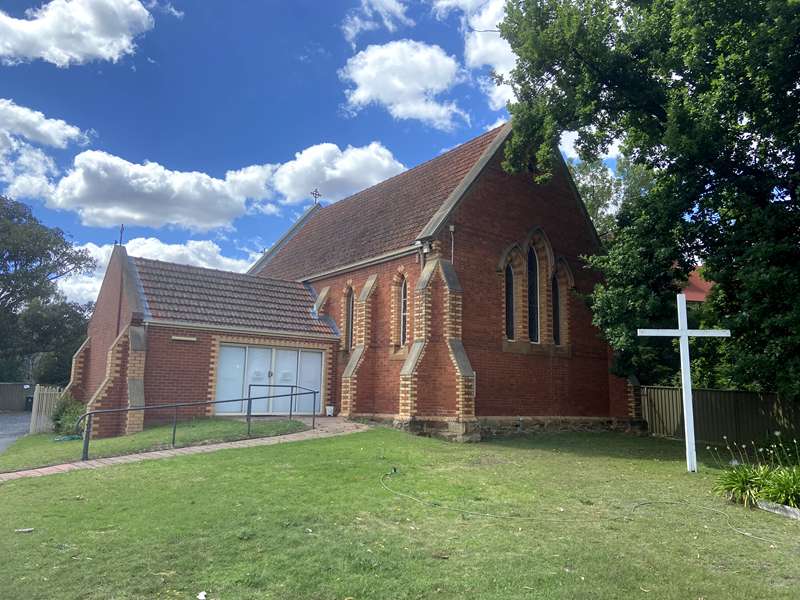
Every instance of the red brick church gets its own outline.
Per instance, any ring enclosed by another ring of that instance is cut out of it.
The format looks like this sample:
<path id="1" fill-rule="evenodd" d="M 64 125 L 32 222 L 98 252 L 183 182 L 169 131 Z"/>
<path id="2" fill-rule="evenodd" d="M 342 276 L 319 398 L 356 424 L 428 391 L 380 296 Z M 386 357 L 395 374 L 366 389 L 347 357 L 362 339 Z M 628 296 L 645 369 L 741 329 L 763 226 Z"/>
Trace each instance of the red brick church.
<path id="1" fill-rule="evenodd" d="M 310 396 L 294 399 L 294 413 L 325 412 L 326 405 L 342 416 L 380 418 L 414 431 L 440 434 L 456 439 L 476 439 L 481 429 L 554 421 L 605 421 L 628 416 L 625 382 L 609 375 L 610 351 L 591 324 L 591 315 L 580 295 L 590 291 L 598 276 L 586 269 L 580 257 L 598 249 L 598 238 L 564 164 L 559 161 L 550 184 L 536 185 L 529 175 L 510 175 L 502 170 L 503 146 L 511 130 L 507 124 L 390 179 L 333 204 L 313 206 L 244 274 L 192 267 L 127 256 L 123 246 L 114 248 L 85 342 L 75 355 L 69 392 L 95 409 L 247 397 L 249 385 L 302 386 L 320 391 L 316 406 Z M 94 434 L 100 436 L 137 431 L 159 415 L 130 412 L 97 417 Z M 290 400 L 272 388 L 271 396 L 253 402 L 253 414 L 286 414 Z M 245 401 L 182 410 L 239 417 L 247 410 Z"/>

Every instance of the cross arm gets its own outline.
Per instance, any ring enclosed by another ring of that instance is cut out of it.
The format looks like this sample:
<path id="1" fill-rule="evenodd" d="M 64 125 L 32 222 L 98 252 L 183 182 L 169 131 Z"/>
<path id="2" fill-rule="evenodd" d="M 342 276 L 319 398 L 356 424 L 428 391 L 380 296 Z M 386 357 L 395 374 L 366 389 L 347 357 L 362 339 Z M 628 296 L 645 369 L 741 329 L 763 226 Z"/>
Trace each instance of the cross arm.
<path id="1" fill-rule="evenodd" d="M 637 336 L 651 336 L 672 337 L 676 337 L 680 336 L 682 332 L 680 330 L 672 329 L 637 329 Z"/>
<path id="2" fill-rule="evenodd" d="M 689 336 L 694 337 L 731 337 L 731 331 L 726 329 L 724 330 L 687 330 L 686 332 Z"/>

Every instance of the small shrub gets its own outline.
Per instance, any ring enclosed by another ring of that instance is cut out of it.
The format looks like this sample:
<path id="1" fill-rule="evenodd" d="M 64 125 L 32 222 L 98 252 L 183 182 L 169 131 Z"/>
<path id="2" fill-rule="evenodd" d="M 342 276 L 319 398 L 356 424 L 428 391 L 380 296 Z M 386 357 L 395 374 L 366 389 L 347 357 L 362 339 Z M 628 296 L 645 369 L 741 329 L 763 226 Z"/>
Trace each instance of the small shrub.
<path id="1" fill-rule="evenodd" d="M 715 492 L 734 502 L 741 503 L 748 507 L 754 507 L 760 495 L 770 471 L 769 467 L 762 465 L 755 466 L 747 464 L 740 465 L 726 469 L 719 478 L 714 488 Z"/>
<path id="2" fill-rule="evenodd" d="M 86 406 L 68 395 L 64 395 L 57 403 L 51 418 L 56 432 L 64 435 L 76 433 L 75 428 L 75 423 L 80 416 L 86 412 Z M 80 432 L 82 432 L 84 424 L 82 423 Z"/>
<path id="3" fill-rule="evenodd" d="M 796 508 L 800 508 L 800 467 L 787 467 L 776 469 L 770 473 L 765 482 L 761 494 L 763 499 Z"/>

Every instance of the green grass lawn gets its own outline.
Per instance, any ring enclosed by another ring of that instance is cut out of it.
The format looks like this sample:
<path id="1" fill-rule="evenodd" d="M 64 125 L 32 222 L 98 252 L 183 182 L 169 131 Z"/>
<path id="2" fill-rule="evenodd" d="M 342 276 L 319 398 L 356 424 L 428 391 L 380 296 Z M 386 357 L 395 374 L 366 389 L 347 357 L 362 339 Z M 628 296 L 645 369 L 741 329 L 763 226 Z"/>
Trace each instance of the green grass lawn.
<path id="1" fill-rule="evenodd" d="M 45 433 L 25 436 L 19 439 L 0 455 L 0 472 L 5 472 L 80 460 L 83 440 L 55 441 L 59 434 Z M 92 440 L 90 444 L 90 458 L 100 458 L 162 449 L 171 447 L 172 425 L 147 428 L 142 432 L 120 437 Z M 243 439 L 247 437 L 246 422 L 221 418 L 210 418 L 178 423 L 176 435 L 176 447 L 181 447 Z M 300 421 L 276 420 L 253 420 L 252 425 L 252 437 L 265 437 L 290 433 L 307 429 Z"/>
<path id="2" fill-rule="evenodd" d="M 26 598 L 193 598 L 205 590 L 209 599 L 292 598 L 312 599 L 491 598 L 797 599 L 800 586 L 800 523 L 727 504 L 709 491 L 718 472 L 702 462 L 700 474 L 685 474 L 681 443 L 608 433 L 547 434 L 464 446 L 378 428 L 348 436 L 175 458 L 10 482 L 0 486 L 0 557 L 0 588 Z M 385 482 L 397 491 L 436 505 L 430 506 L 384 490 L 380 477 L 394 467 L 399 471 Z M 444 506 L 504 516 L 497 518 L 448 511 Z M 735 533 L 723 515 L 738 529 L 769 540 L 765 542 Z M 33 528 L 32 533 L 13 533 L 18 528 Z"/>

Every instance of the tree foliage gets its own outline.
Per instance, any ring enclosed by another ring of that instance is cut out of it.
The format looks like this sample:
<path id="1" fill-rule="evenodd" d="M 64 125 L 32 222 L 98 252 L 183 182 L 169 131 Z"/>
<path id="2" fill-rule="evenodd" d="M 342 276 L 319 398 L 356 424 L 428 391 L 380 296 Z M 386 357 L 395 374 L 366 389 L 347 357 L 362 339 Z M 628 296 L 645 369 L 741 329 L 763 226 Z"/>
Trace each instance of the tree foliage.
<path id="1" fill-rule="evenodd" d="M 674 296 L 693 267 L 703 262 L 706 276 L 715 282 L 709 305 L 712 320 L 734 330 L 729 349 L 735 382 L 800 398 L 800 236 L 800 2 L 796 0 L 540 0 L 510 0 L 501 30 L 519 59 L 509 79 L 519 101 L 510 106 L 515 128 L 506 150 L 506 168 L 526 170 L 533 154 L 535 177 L 546 179 L 552 171 L 553 151 L 563 131 L 578 131 L 577 147 L 583 159 L 593 160 L 617 138 L 632 161 L 649 169 L 655 179 L 650 190 L 619 208 L 616 233 L 604 253 L 590 261 L 606 276 L 592 296 L 594 319 L 618 354 L 617 372 L 632 373 L 654 361 L 645 355 L 659 352 L 655 342 L 641 343 L 635 336 L 636 327 L 675 324 Z"/>
<path id="2" fill-rule="evenodd" d="M 62 230 L 45 226 L 33 215 L 29 207 L 22 203 L 0 196 L 0 275 L 0 313 L 8 315 L 17 311 L 26 303 L 36 298 L 49 298 L 56 293 L 55 282 L 60 278 L 72 274 L 89 272 L 95 267 L 94 262 L 86 250 L 76 248 L 65 236 Z"/>
<path id="3" fill-rule="evenodd" d="M 75 248 L 60 229 L 47 227 L 40 222 L 26 205 L 0 196 L 0 380 L 11 381 L 23 379 L 25 375 L 24 363 L 27 359 L 35 364 L 33 375 L 40 377 L 43 383 L 62 383 L 69 379 L 69 360 L 85 334 L 89 308 L 65 301 L 56 288 L 56 281 L 63 276 L 91 271 L 96 264 L 87 251 Z"/>
<path id="4" fill-rule="evenodd" d="M 69 382 L 72 356 L 86 337 L 86 331 L 93 307 L 92 303 L 84 304 L 69 302 L 58 296 L 50 301 L 34 300 L 20 313 L 20 322 L 19 350 L 22 355 L 35 357 L 32 368 L 32 379 L 38 383 L 47 384 L 64 384 Z"/>
<path id="5" fill-rule="evenodd" d="M 652 187 L 653 177 L 650 171 L 642 165 L 636 164 L 624 157 L 619 157 L 616 162 L 615 173 L 611 171 L 604 161 L 598 160 L 589 161 L 569 160 L 567 164 L 574 181 L 591 219 L 601 239 L 609 239 L 616 229 L 616 213 L 624 202 L 630 201 L 646 193 Z"/>

